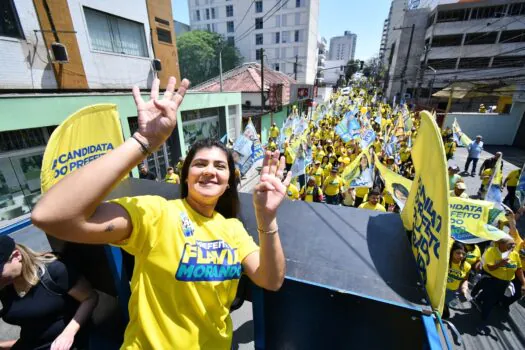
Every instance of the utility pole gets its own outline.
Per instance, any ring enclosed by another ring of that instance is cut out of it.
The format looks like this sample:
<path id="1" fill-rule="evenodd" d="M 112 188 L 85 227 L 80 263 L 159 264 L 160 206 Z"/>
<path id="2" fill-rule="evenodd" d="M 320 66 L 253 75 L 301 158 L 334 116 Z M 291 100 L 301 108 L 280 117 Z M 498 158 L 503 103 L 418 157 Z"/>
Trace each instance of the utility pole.
<path id="1" fill-rule="evenodd" d="M 294 71 L 294 79 L 297 80 L 298 64 L 298 55 L 295 56 Z"/>
<path id="2" fill-rule="evenodd" d="M 429 45 L 427 44 L 424 49 L 424 57 L 423 66 L 420 70 L 420 74 L 417 88 L 415 96 L 416 102 L 417 103 L 418 103 L 423 82 L 424 74 L 427 68 L 427 60 L 428 54 L 431 50 Z"/>
<path id="3" fill-rule="evenodd" d="M 414 23 L 411 27 L 411 32 L 408 49 L 407 56 L 406 56 L 403 68 L 401 75 L 401 81 L 400 98 L 400 102 L 402 98 L 403 99 L 404 99 L 404 95 L 403 91 L 405 86 L 405 77 L 409 59 L 412 45 L 414 31 L 415 29 L 415 25 Z M 402 27 L 400 28 L 394 28 L 394 30 L 399 29 L 406 29 L 410 27 Z"/>
<path id="4" fill-rule="evenodd" d="M 260 50 L 261 70 L 261 112 L 263 115 L 264 111 L 265 100 L 264 93 L 264 50 L 262 47 Z"/>

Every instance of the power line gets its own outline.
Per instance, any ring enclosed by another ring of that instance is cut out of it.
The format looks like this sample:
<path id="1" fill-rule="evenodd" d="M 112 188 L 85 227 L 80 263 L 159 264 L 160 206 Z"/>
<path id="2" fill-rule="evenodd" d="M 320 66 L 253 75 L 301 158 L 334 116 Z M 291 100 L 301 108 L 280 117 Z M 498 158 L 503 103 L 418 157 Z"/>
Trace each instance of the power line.
<path id="1" fill-rule="evenodd" d="M 240 26 L 246 17 L 254 3 L 255 3 L 256 0 L 252 0 L 252 2 L 251 3 L 240 22 L 239 22 L 234 30 L 234 34 L 236 34 L 237 30 Z"/>
<path id="2" fill-rule="evenodd" d="M 274 6 L 267 12 L 262 16 L 263 22 L 264 23 L 287 4 L 289 0 L 284 0 L 279 8 L 277 8 L 271 15 L 270 12 L 279 5 L 280 0 L 278 0 Z M 249 29 L 242 34 L 235 40 L 239 41 L 245 39 L 249 34 L 255 30 L 255 25 L 251 25 Z M 266 18 L 265 18 L 268 14 L 270 16 Z"/>

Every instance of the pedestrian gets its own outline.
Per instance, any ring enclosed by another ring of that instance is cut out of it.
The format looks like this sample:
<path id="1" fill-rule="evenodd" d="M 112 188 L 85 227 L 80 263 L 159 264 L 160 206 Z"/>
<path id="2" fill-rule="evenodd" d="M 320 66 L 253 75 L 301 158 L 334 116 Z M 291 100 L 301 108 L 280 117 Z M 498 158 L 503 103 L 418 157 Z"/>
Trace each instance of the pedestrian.
<path id="1" fill-rule="evenodd" d="M 467 148 L 468 152 L 468 156 L 466 161 L 464 170 L 466 174 L 468 174 L 468 170 L 471 162 L 472 163 L 473 163 L 471 174 L 472 177 L 474 177 L 476 173 L 476 169 L 478 161 L 482 151 L 483 151 L 483 147 L 482 136 L 478 135 L 475 140 L 470 143 Z"/>
<path id="2" fill-rule="evenodd" d="M 456 151 L 456 143 L 453 138 L 452 136 L 449 136 L 444 145 L 445 149 L 445 152 L 447 160 L 454 158 L 454 155 Z"/>
<path id="3" fill-rule="evenodd" d="M 42 196 L 32 213 L 32 223 L 48 234 L 61 239 L 83 243 L 116 245 L 135 256 L 136 263 L 131 284 L 131 296 L 128 304 L 130 319 L 124 335 L 123 349 L 187 349 L 204 348 L 231 349 L 233 329 L 230 313 L 230 307 L 235 297 L 240 277 L 244 273 L 259 287 L 277 292 L 284 280 L 285 259 L 279 237 L 277 218 L 278 208 L 286 196 L 286 189 L 291 178 L 290 172 L 283 182 L 284 158 L 279 158 L 279 152 L 265 154 L 259 181 L 254 190 L 253 201 L 260 247 L 256 244 L 239 219 L 239 196 L 235 185 L 234 164 L 231 152 L 220 141 L 208 139 L 198 141 L 191 146 L 182 168 L 181 185 L 181 199 L 170 200 L 157 196 L 126 197 L 103 203 L 106 196 L 134 166 L 163 144 L 176 127 L 178 110 L 190 82 L 183 80 L 177 93 L 173 93 L 176 80 L 172 77 L 168 82 L 166 92 L 159 97 L 159 79 L 154 79 L 149 102 L 143 101 L 139 89 L 135 86 L 133 93 L 138 113 L 139 129 L 134 135 L 117 148 L 70 174 Z M 84 194 L 89 187 L 89 195 Z"/>
<path id="4" fill-rule="evenodd" d="M 381 195 L 381 192 L 376 187 L 369 192 L 368 196 L 367 201 L 361 204 L 358 208 L 363 209 L 373 210 L 382 212 L 386 212 L 386 211 L 385 207 L 381 204 L 379 203 Z"/>
<path id="5" fill-rule="evenodd" d="M 450 191 L 450 197 L 457 197 L 467 199 L 469 198 L 468 194 L 466 192 L 466 186 L 464 182 L 462 181 L 457 181 L 455 185 L 453 189 L 453 190 Z"/>
<path id="6" fill-rule="evenodd" d="M 464 296 L 466 300 L 468 293 L 468 277 L 472 266 L 466 261 L 467 252 L 464 244 L 457 241 L 453 241 L 449 257 L 449 266 L 447 280 L 443 318 L 449 318 L 449 306 L 453 300 L 455 300 L 460 295 Z"/>
<path id="7" fill-rule="evenodd" d="M 482 174 L 484 170 L 489 169 L 494 169 L 498 161 L 502 156 L 502 152 L 496 152 L 495 155 L 485 160 L 482 164 L 479 171 L 480 176 Z M 500 162 L 500 170 L 503 170 L 503 162 Z"/>
<path id="8" fill-rule="evenodd" d="M 459 172 L 459 167 L 456 165 L 449 165 L 448 168 L 449 185 L 449 189 L 454 189 L 455 185 L 458 181 L 462 180 L 462 177 L 458 174 Z"/>
<path id="9" fill-rule="evenodd" d="M 139 166 L 139 178 L 142 179 L 152 180 L 156 181 L 157 179 L 155 172 L 149 171 L 147 164 L 141 163 Z"/>
<path id="10" fill-rule="evenodd" d="M 336 166 L 331 169 L 330 174 L 324 181 L 322 192 L 326 195 L 326 204 L 339 205 L 340 195 L 341 190 L 343 185 L 343 182 L 338 173 L 339 168 Z"/>
<path id="11" fill-rule="evenodd" d="M 176 173 L 175 175 L 174 168 L 172 167 L 168 167 L 167 169 L 167 173 L 165 177 L 165 182 L 167 183 L 178 184 L 180 183 L 180 179 L 178 175 Z"/>
<path id="12" fill-rule="evenodd" d="M 504 181 L 503 186 L 504 187 L 506 186 L 508 192 L 506 196 L 503 201 L 505 203 L 513 210 L 515 210 L 516 194 L 516 187 L 517 187 L 520 175 L 520 169 L 515 169 L 517 170 L 514 170 L 509 173 Z"/>

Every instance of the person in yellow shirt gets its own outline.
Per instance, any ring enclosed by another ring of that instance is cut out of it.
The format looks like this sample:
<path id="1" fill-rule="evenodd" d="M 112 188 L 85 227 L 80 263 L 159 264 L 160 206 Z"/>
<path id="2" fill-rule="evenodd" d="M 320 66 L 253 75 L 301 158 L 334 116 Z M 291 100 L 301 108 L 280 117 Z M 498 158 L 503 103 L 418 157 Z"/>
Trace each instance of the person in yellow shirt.
<path id="1" fill-rule="evenodd" d="M 174 184 L 178 184 L 180 183 L 180 179 L 178 175 L 174 173 L 174 168 L 172 167 L 168 167 L 167 169 L 167 173 L 165 177 L 165 182 Z"/>
<path id="2" fill-rule="evenodd" d="M 324 181 L 322 190 L 325 195 L 327 204 L 338 205 L 340 201 L 340 194 L 343 184 L 342 180 L 338 174 L 338 167 L 333 167 L 330 174 Z"/>
<path id="3" fill-rule="evenodd" d="M 267 150 L 271 151 L 272 152 L 273 152 L 277 150 L 277 146 L 275 142 L 274 143 L 274 138 L 269 138 L 267 146 Z"/>
<path id="4" fill-rule="evenodd" d="M 270 128 L 269 131 L 269 138 L 271 138 L 275 140 L 279 137 L 280 133 L 280 131 L 278 127 L 277 128 L 275 121 Z"/>
<path id="5" fill-rule="evenodd" d="M 385 166 L 389 169 L 397 173 L 399 173 L 399 168 L 396 163 L 395 165 L 395 160 L 393 156 L 388 156 L 386 160 L 386 162 Z"/>
<path id="6" fill-rule="evenodd" d="M 402 163 L 406 163 L 411 156 L 411 148 L 408 147 L 406 143 L 407 142 L 402 142 L 401 145 L 401 147 L 399 151 L 400 159 Z"/>
<path id="7" fill-rule="evenodd" d="M 317 150 L 315 154 L 315 160 L 319 160 L 319 161 L 323 162 L 323 158 L 324 158 L 326 154 L 322 146 L 320 145 L 318 145 L 317 148 Z"/>
<path id="8" fill-rule="evenodd" d="M 463 295 L 467 300 L 468 296 L 468 278 L 471 266 L 466 260 L 466 249 L 464 244 L 454 240 L 450 251 L 449 262 L 449 266 L 447 280 L 445 300 L 445 308 L 443 314 L 443 318 L 449 318 L 449 313 L 448 306 L 459 294 Z"/>
<path id="9" fill-rule="evenodd" d="M 125 349 L 188 349 L 205 348 L 230 349 L 232 345 L 233 326 L 230 314 L 230 307 L 235 297 L 240 277 L 243 272 L 257 285 L 268 290 L 278 290 L 284 281 L 285 259 L 279 237 L 276 212 L 285 197 L 291 174 L 282 181 L 285 162 L 277 153 L 266 152 L 259 182 L 256 186 L 253 197 L 260 247 L 256 245 L 237 216 L 239 199 L 235 185 L 234 164 L 232 154 L 220 141 L 208 139 L 195 142 L 188 153 L 182 169 L 181 184 L 181 199 L 170 200 L 157 196 L 127 197 L 105 202 L 106 195 L 139 163 L 152 151 L 163 145 L 176 126 L 178 109 L 190 84 L 184 79 L 175 94 L 175 77 L 170 77 L 165 94 L 159 94 L 159 79 L 154 80 L 150 100 L 145 103 L 137 87 L 132 91 L 137 108 L 139 130 L 119 147 L 72 173 L 44 194 L 32 212 L 32 223 L 47 233 L 62 240 L 88 244 L 110 244 L 120 247 L 134 256 L 136 261 L 130 286 L 129 320 L 121 347 Z"/>
<path id="10" fill-rule="evenodd" d="M 464 182 L 462 181 L 458 181 L 455 185 L 453 190 L 450 191 L 450 197 L 457 197 L 467 199 L 469 198 L 468 194 L 466 192 L 466 186 Z"/>
<path id="11" fill-rule="evenodd" d="M 449 136 L 447 140 L 444 144 L 445 152 L 447 160 L 453 159 L 456 151 L 456 143 L 453 138 L 452 136 Z"/>
<path id="12" fill-rule="evenodd" d="M 289 144 L 285 144 L 285 155 L 286 171 L 289 172 L 290 172 L 291 169 L 294 161 L 295 159 L 295 155 L 293 151 L 291 146 Z"/>
<path id="13" fill-rule="evenodd" d="M 520 292 L 523 293 L 525 289 L 525 279 L 523 273 L 520 256 L 514 249 L 516 245 L 512 237 L 509 236 L 498 241 L 492 246 L 487 249 L 483 255 L 482 260 L 483 269 L 488 276 L 479 281 L 480 286 L 476 285 L 472 292 L 472 296 L 475 297 L 475 303 L 481 307 L 481 312 L 482 320 L 486 321 L 493 307 L 500 302 L 507 308 L 514 298 L 505 296 L 505 292 L 512 280 L 518 278 L 521 285 Z"/>
<path id="14" fill-rule="evenodd" d="M 180 161 L 176 164 L 175 171 L 179 177 L 181 176 L 181 172 L 184 161 L 185 161 L 185 157 L 180 157 L 179 160 Z"/>
<path id="15" fill-rule="evenodd" d="M 297 187 L 297 182 L 295 178 L 292 180 L 288 186 L 287 191 L 287 195 L 289 199 L 293 201 L 298 200 L 300 199 L 300 195 L 299 190 Z"/>
<path id="16" fill-rule="evenodd" d="M 301 188 L 300 195 L 301 200 L 305 201 L 306 202 L 321 202 L 323 197 L 322 189 L 318 187 L 315 183 L 315 179 L 312 177 L 310 177 L 305 185 Z"/>
<path id="17" fill-rule="evenodd" d="M 330 164 L 329 159 L 326 155 L 322 159 L 321 165 L 320 165 L 323 170 L 323 178 L 327 178 L 330 174 L 332 168 L 332 164 Z"/>
<path id="18" fill-rule="evenodd" d="M 383 139 L 384 138 L 380 137 L 374 141 L 373 144 L 374 149 L 375 153 L 379 155 L 381 153 L 383 145 Z"/>
<path id="19" fill-rule="evenodd" d="M 504 181 L 503 186 L 504 188 L 506 185 L 508 192 L 506 196 L 502 202 L 508 204 L 509 207 L 514 210 L 515 209 L 516 195 L 516 188 L 518 184 L 521 171 L 520 172 L 520 168 L 515 170 L 511 171 L 507 176 Z"/>
<path id="20" fill-rule="evenodd" d="M 482 172 L 480 177 L 482 181 L 478 194 L 480 198 L 483 198 L 487 190 L 488 185 L 493 172 L 493 169 L 491 168 L 487 169 L 486 169 Z"/>
<path id="21" fill-rule="evenodd" d="M 317 186 L 322 186 L 324 176 L 323 174 L 323 170 L 320 166 L 320 163 L 317 159 L 314 163 L 314 165 L 311 169 L 309 175 L 309 176 L 313 177 Z"/>
<path id="22" fill-rule="evenodd" d="M 363 209 L 373 210 L 382 212 L 386 212 L 386 210 L 384 206 L 379 203 L 380 199 L 380 192 L 378 189 L 374 189 L 369 192 L 368 196 L 368 200 L 360 205 L 359 206 L 358 208 Z"/>
<path id="23" fill-rule="evenodd" d="M 479 247 L 475 244 L 465 244 L 466 254 L 466 262 L 468 262 L 471 266 L 474 271 L 480 271 L 481 269 L 481 252 Z"/>

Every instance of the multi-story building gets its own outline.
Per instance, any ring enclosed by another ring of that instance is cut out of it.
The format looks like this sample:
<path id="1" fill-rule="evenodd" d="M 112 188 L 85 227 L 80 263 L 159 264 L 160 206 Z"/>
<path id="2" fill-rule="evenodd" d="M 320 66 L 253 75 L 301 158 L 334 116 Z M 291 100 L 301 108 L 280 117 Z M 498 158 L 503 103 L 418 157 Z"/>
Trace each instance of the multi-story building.
<path id="1" fill-rule="evenodd" d="M 386 18 L 384 22 L 382 35 L 380 44 L 379 57 L 380 61 L 383 62 L 384 57 L 386 50 L 387 44 L 387 40 L 389 25 L 389 18 Z"/>
<path id="2" fill-rule="evenodd" d="M 383 51 L 382 60 L 383 65 L 387 68 L 390 64 L 391 58 L 395 49 L 395 45 L 400 35 L 398 28 L 402 26 L 404 19 L 404 15 L 407 8 L 407 4 L 406 0 L 392 0 L 391 5 L 389 10 L 389 14 L 386 20 L 388 24 L 386 30 L 386 36 L 383 32 L 382 36 L 385 36 L 384 43 L 385 41 L 385 47 Z"/>
<path id="3" fill-rule="evenodd" d="M 244 62 L 260 61 L 263 48 L 265 63 L 270 65 L 272 69 L 282 72 L 302 83 L 313 84 L 317 73 L 317 51 L 319 0 L 259 0 L 255 1 L 237 0 L 188 0 L 191 30 L 205 30 L 218 33 L 224 36 L 228 42 L 235 44 L 244 58 Z"/>
<path id="4" fill-rule="evenodd" d="M 329 56 L 329 60 L 344 60 L 347 62 L 350 60 L 354 60 L 355 56 L 356 43 L 357 39 L 357 35 L 352 33 L 349 31 L 345 31 L 343 36 L 334 37 L 330 39 Z"/>
<path id="5" fill-rule="evenodd" d="M 191 29 L 190 25 L 174 20 L 174 27 L 175 33 L 177 37 L 185 33 L 190 31 Z"/>
<path id="6" fill-rule="evenodd" d="M 44 149 L 53 130 L 70 115 L 82 108 L 97 103 L 111 103 L 117 106 L 124 137 L 128 138 L 137 128 L 137 110 L 130 91 L 135 84 L 142 89 L 149 89 L 155 76 L 161 78 L 161 87 L 165 86 L 169 76 L 180 78 L 171 3 L 171 0 L 56 0 L 52 1 L 34 0 L 2 0 L 0 23 L 0 153 L 0 225 L 22 214 L 27 214 L 40 195 L 40 171 Z M 178 114 L 177 129 L 159 151 L 147 158 L 149 165 L 161 179 L 168 165 L 173 165 L 192 143 L 199 138 L 228 135 L 233 138 L 239 134 L 241 115 L 241 94 L 236 92 L 207 94 L 188 92 Z"/>

